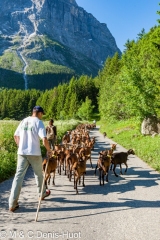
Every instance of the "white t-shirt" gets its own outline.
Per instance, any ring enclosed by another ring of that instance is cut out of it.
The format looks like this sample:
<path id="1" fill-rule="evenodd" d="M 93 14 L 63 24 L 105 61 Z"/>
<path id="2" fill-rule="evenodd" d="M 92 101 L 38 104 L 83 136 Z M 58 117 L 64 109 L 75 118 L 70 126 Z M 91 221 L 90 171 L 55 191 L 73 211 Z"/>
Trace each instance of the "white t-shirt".
<path id="1" fill-rule="evenodd" d="M 40 139 L 38 138 L 44 139 L 42 138 L 46 137 L 46 132 L 45 127 L 42 121 L 36 117 L 31 117 L 31 116 L 22 120 L 15 132 L 14 135 L 15 136 L 19 136 L 20 138 L 19 146 L 18 150 L 18 154 L 23 155 L 34 155 L 39 156 L 41 155 L 40 144 Z"/>

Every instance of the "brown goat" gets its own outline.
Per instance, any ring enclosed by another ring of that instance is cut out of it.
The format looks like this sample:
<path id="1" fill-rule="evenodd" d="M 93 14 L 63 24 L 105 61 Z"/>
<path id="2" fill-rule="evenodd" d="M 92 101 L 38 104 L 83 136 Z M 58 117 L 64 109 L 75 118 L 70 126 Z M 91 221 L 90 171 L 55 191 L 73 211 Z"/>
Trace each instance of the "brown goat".
<path id="1" fill-rule="evenodd" d="M 68 155 L 67 153 L 66 159 L 66 163 L 67 175 L 69 179 L 69 181 L 71 181 L 72 175 L 72 167 L 76 161 L 77 162 L 78 162 L 78 158 L 77 154 L 73 153 L 69 153 Z"/>
<path id="2" fill-rule="evenodd" d="M 83 149 L 82 147 L 79 153 L 80 155 L 85 156 L 86 160 L 90 159 L 88 160 L 90 160 L 91 168 L 93 168 L 91 157 L 91 147 L 84 147 Z"/>
<path id="3" fill-rule="evenodd" d="M 111 149 L 110 150 L 112 151 L 110 155 L 112 156 L 114 150 L 116 150 L 116 145 L 118 144 L 111 144 Z M 113 163 L 111 163 L 110 168 L 111 171 L 113 167 Z"/>
<path id="4" fill-rule="evenodd" d="M 85 187 L 84 180 L 84 176 L 86 173 L 86 161 L 85 157 L 83 157 L 79 159 L 79 161 L 74 163 L 72 167 L 72 169 L 74 172 L 74 189 L 76 189 L 76 193 L 78 194 L 78 190 L 77 185 L 79 179 L 79 185 L 80 183 L 81 176 L 83 176 L 83 180 L 82 184 L 84 188 Z"/>
<path id="5" fill-rule="evenodd" d="M 133 154 L 134 156 L 135 152 L 131 149 L 130 148 L 127 152 L 123 152 L 113 153 L 112 157 L 111 158 L 112 165 L 113 163 L 114 165 L 113 171 L 116 177 L 118 177 L 118 176 L 115 171 L 117 165 L 119 164 L 120 166 L 120 174 L 122 174 L 122 168 L 121 164 L 124 163 L 126 166 L 125 173 L 127 172 L 128 164 L 127 166 L 127 161 L 128 155 Z"/>
<path id="6" fill-rule="evenodd" d="M 62 141 L 63 142 L 61 143 L 66 144 L 70 142 L 70 132 L 68 132 L 63 136 Z"/>
<path id="7" fill-rule="evenodd" d="M 103 186 L 104 184 L 104 177 L 106 174 L 106 182 L 108 182 L 108 178 L 109 168 L 111 161 L 111 150 L 109 150 L 107 151 L 99 152 L 100 156 L 99 154 L 99 160 L 98 158 L 97 164 L 95 170 L 95 176 L 96 174 L 97 167 L 99 170 L 99 175 L 100 181 L 100 185 L 102 185 L 101 182 L 101 178 L 103 182 Z"/>
<path id="8" fill-rule="evenodd" d="M 60 150 L 64 151 L 65 147 L 63 146 L 65 145 L 57 144 L 56 143 L 54 151 L 55 150 L 56 151 L 60 151 Z"/>
<path id="9" fill-rule="evenodd" d="M 63 170 L 65 170 L 66 169 L 65 162 L 66 164 L 65 159 L 65 152 L 62 150 L 61 150 L 59 151 L 58 152 L 57 158 L 58 162 L 58 172 L 60 176 L 61 174 L 61 166 L 63 166 Z"/>
<path id="10" fill-rule="evenodd" d="M 53 173 L 53 185 L 55 185 L 55 173 L 57 166 L 57 156 L 55 151 L 54 151 L 52 156 L 48 161 L 49 161 L 47 171 L 46 170 L 45 182 L 46 188 L 48 188 L 47 183 L 47 181 L 49 178 L 48 185 L 50 184 L 51 173 Z M 47 163 L 47 159 L 44 159 L 43 164 L 42 162 L 43 171 L 45 172 L 46 163 Z"/>
<path id="11" fill-rule="evenodd" d="M 90 141 L 88 143 L 88 147 L 91 147 L 91 150 L 94 150 L 95 138 L 94 136 L 91 140 L 90 138 Z"/>
<path id="12" fill-rule="evenodd" d="M 111 150 L 114 150 L 112 151 L 116 150 L 116 148 L 117 144 L 111 144 Z"/>

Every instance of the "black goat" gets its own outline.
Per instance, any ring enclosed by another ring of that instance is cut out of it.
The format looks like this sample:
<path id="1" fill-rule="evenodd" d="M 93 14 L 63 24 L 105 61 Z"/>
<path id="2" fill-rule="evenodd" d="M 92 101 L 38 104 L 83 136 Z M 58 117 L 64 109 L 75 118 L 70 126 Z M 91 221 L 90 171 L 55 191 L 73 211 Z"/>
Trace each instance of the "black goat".
<path id="1" fill-rule="evenodd" d="M 126 166 L 125 173 L 127 172 L 128 164 L 127 166 L 127 161 L 128 155 L 133 154 L 134 156 L 135 152 L 131 149 L 130 149 L 126 152 L 121 152 L 113 153 L 112 157 L 111 158 L 111 163 L 115 165 L 114 166 L 113 171 L 116 177 L 118 177 L 118 176 L 115 171 L 117 165 L 119 164 L 120 166 L 120 174 L 122 174 L 122 169 L 121 165 L 123 162 Z"/>
<path id="2" fill-rule="evenodd" d="M 104 138 L 107 136 L 106 132 L 103 133 Z"/>

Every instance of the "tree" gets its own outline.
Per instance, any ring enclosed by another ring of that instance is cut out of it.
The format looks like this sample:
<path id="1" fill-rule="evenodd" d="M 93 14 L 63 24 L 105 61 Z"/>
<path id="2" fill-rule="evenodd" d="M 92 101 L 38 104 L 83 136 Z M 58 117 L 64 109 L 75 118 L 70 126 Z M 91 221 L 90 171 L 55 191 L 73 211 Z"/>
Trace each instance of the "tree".
<path id="1" fill-rule="evenodd" d="M 145 34 L 145 29 L 143 28 L 139 34 L 136 35 L 138 36 L 137 39 L 140 40 L 144 37 L 146 33 Z"/>
<path id="2" fill-rule="evenodd" d="M 58 85 L 57 90 L 57 103 L 56 107 L 57 109 L 57 113 L 56 115 L 57 119 L 61 118 L 61 113 L 64 109 L 64 105 L 65 103 L 66 97 L 68 90 L 68 84 L 65 83 L 63 84 Z M 64 120 L 64 115 L 63 118 Z"/>
<path id="3" fill-rule="evenodd" d="M 160 25 L 160 19 L 157 19 L 157 21 Z M 160 11 L 157 11 L 157 14 L 160 15 Z M 160 6 L 160 3 L 159 4 Z"/>
<path id="4" fill-rule="evenodd" d="M 129 50 L 132 50 L 130 49 L 134 46 L 135 42 L 134 40 L 130 40 L 128 39 L 126 43 L 124 45 L 125 48 L 124 51 L 125 52 Z"/>
<path id="5" fill-rule="evenodd" d="M 69 112 L 69 118 L 75 118 L 78 107 L 78 104 L 76 92 L 74 92 L 71 97 L 70 105 Z"/>
<path id="6" fill-rule="evenodd" d="M 93 107 L 92 102 L 87 96 L 84 103 L 83 101 L 81 106 L 78 110 L 77 115 L 80 119 L 84 120 L 88 120 L 86 121 L 90 120 L 93 112 L 94 106 Z"/>
<path id="7" fill-rule="evenodd" d="M 117 82 L 119 81 L 119 76 L 121 68 L 121 61 L 117 52 L 109 61 L 106 61 L 105 69 L 104 73 L 102 70 L 102 76 L 101 76 L 103 80 L 100 85 L 98 102 L 99 104 L 99 109 L 101 117 L 104 119 L 108 118 L 108 114 L 109 116 L 112 111 L 112 115 L 113 113 L 113 105 L 115 101 L 115 97 L 114 97 L 118 89 L 114 86 L 118 86 Z M 106 65 L 107 65 L 107 69 L 106 69 Z"/>

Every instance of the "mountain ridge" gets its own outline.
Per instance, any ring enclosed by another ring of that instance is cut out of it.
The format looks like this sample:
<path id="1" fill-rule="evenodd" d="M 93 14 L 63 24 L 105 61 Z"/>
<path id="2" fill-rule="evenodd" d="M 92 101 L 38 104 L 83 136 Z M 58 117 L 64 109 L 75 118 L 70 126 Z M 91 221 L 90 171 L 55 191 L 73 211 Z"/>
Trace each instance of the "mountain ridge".
<path id="1" fill-rule="evenodd" d="M 13 2 L 9 2 L 9 0 L 0 0 L 0 14 L 2 17 L 0 20 L 0 71 L 2 73 L 4 68 L 6 69 L 2 60 L 7 52 L 14 55 L 16 54 L 21 62 L 17 73 L 21 74 L 22 81 L 25 81 L 25 88 L 30 88 L 30 76 L 35 74 L 31 66 L 34 61 L 45 61 L 49 60 L 54 66 L 56 64 L 67 67 L 71 77 L 74 75 L 86 74 L 95 76 L 108 56 L 113 56 L 115 52 L 121 53 L 117 46 L 114 38 L 111 34 L 106 24 L 100 22 L 91 14 L 86 12 L 83 8 L 79 7 L 75 0 L 40 0 L 16 0 Z M 15 72 L 15 67 L 10 63 L 7 69 Z M 39 88 L 38 82 L 33 85 L 34 88 Z M 0 87 L 2 87 L 1 78 L 0 79 Z M 65 73 L 62 80 L 65 81 Z M 51 77 L 51 81 L 56 82 Z"/>

